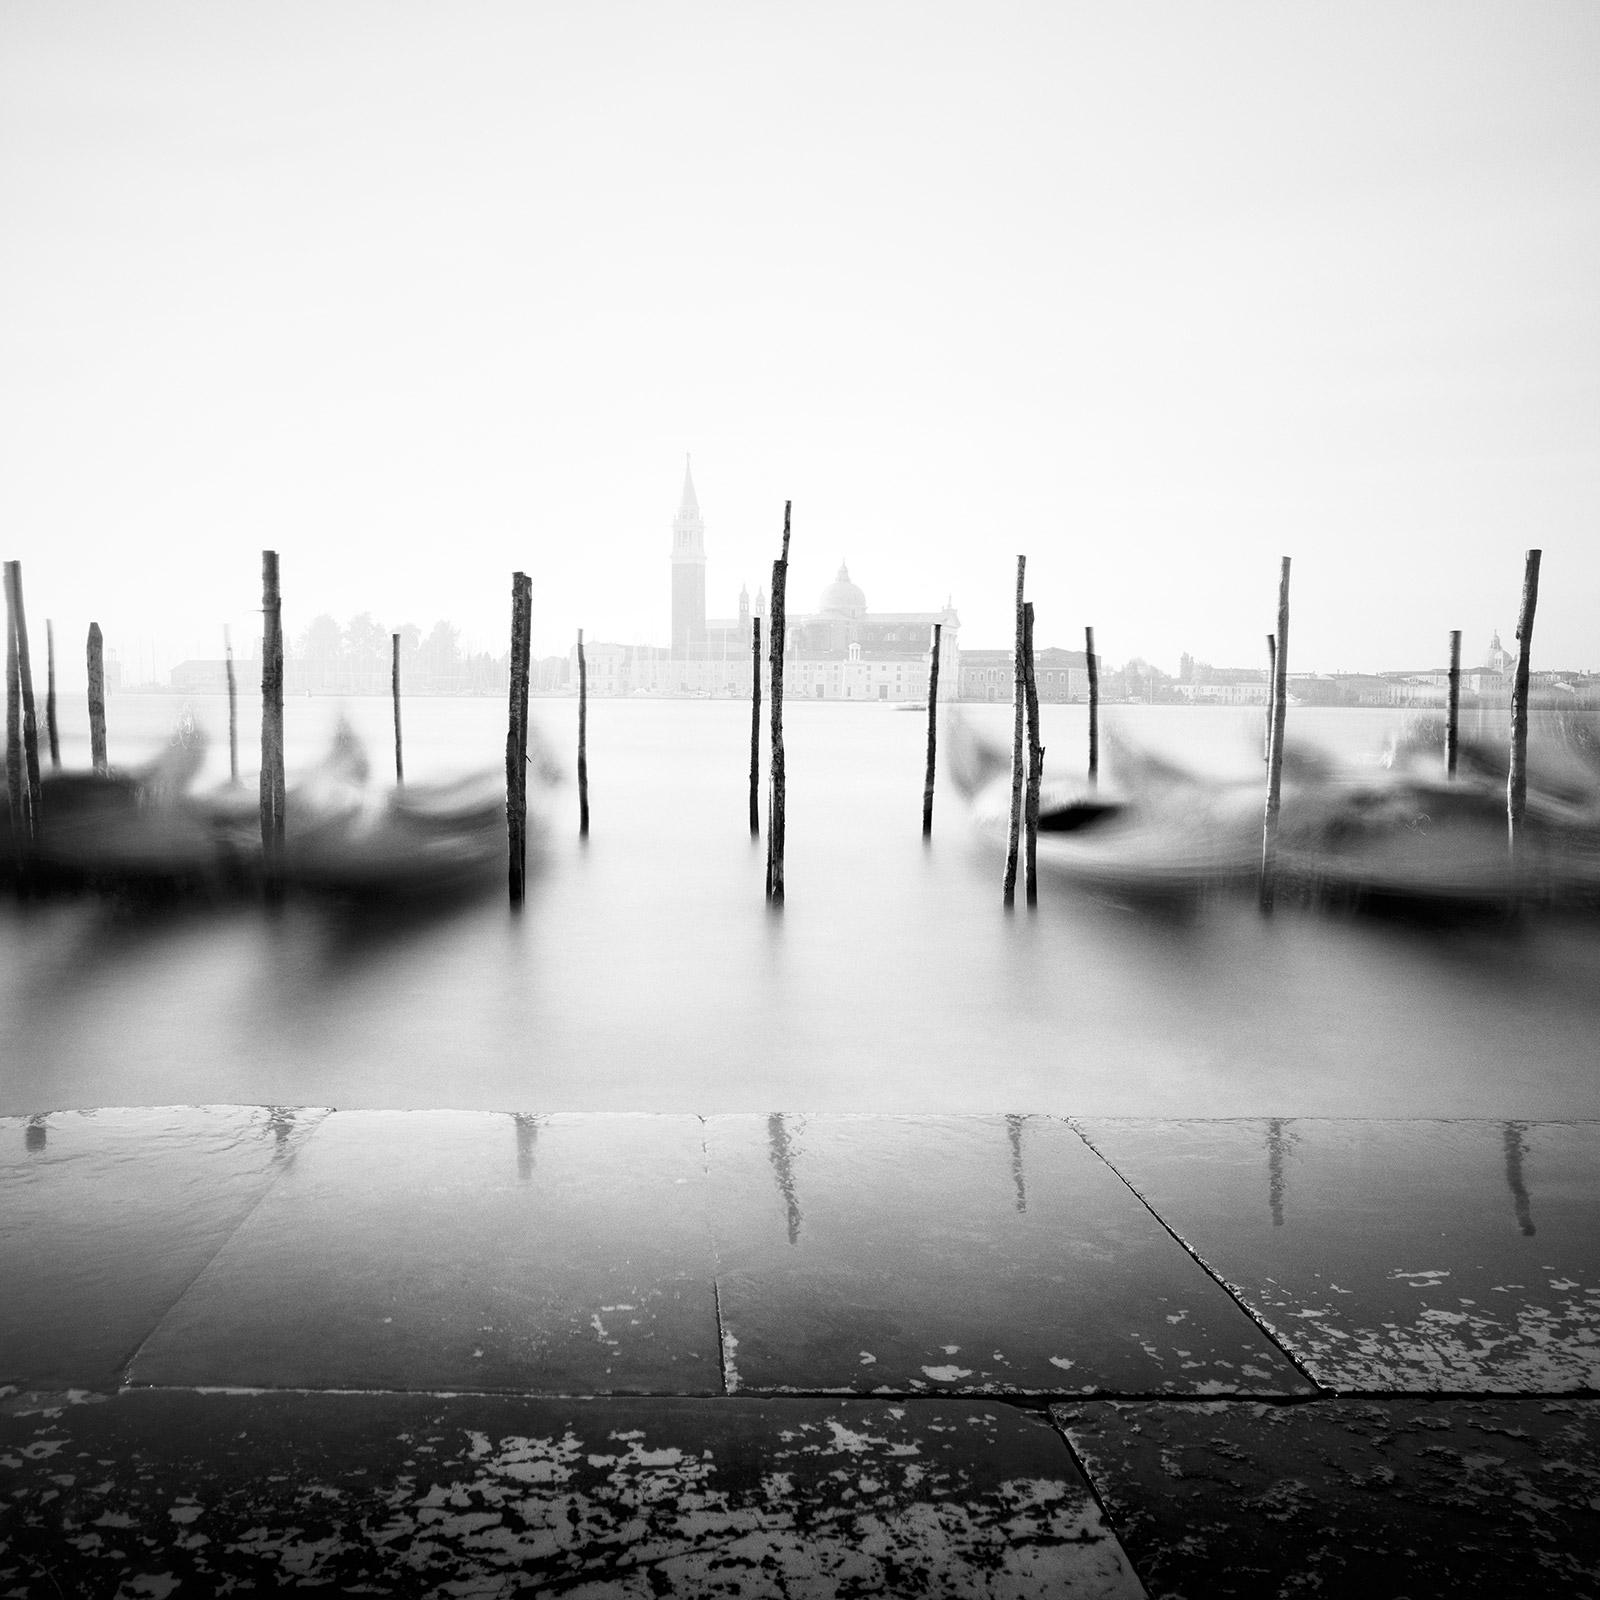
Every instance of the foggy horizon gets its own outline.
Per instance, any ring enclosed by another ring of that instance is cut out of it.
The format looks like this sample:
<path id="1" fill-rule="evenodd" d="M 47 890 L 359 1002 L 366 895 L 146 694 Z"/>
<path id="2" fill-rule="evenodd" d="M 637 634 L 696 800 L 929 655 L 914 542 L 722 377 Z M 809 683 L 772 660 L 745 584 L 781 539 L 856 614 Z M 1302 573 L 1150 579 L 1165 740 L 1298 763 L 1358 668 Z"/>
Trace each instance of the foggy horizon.
<path id="1" fill-rule="evenodd" d="M 180 655 L 162 642 L 136 638 L 120 649 L 108 641 L 104 646 L 105 660 L 119 665 L 122 682 L 107 685 L 108 691 L 164 687 L 173 667 L 188 662 L 221 662 L 225 654 L 219 634 L 218 648 L 208 649 L 198 640 L 192 653 Z M 388 636 L 412 628 L 423 642 L 437 626 L 453 629 L 460 657 L 484 657 L 503 665 L 509 657 L 509 641 L 471 639 L 450 617 L 434 617 L 424 623 L 408 617 L 392 624 L 382 618 L 368 618 L 382 627 L 385 648 L 380 661 L 386 687 L 372 692 L 388 697 Z M 1176 682 L 1181 678 L 1183 656 L 1190 657 L 1195 667 L 1222 671 L 1259 670 L 1265 679 L 1269 670 L 1266 661 L 1213 661 L 1181 649 L 1167 667 L 1165 655 L 1132 654 L 1114 658 L 1098 646 L 1095 655 L 1106 671 L 1119 671 L 1130 662 L 1141 661 Z M 1382 673 L 1445 671 L 1449 662 L 1430 660 L 1369 669 L 1337 669 L 1304 662 L 1291 663 L 1290 678 L 1377 675 Z M 57 630 L 57 685 L 64 690 L 81 690 L 86 685 L 82 641 L 63 641 Z M 323 612 L 284 634 L 285 653 L 290 659 L 325 659 L 305 642 L 311 623 L 331 618 L 342 632 L 361 616 L 342 618 Z M 259 669 L 262 640 L 259 632 L 232 638 L 233 656 L 242 673 L 246 665 Z M 668 650 L 665 627 L 656 639 L 622 640 L 585 631 L 585 645 Z M 30 652 L 36 677 L 42 682 L 45 662 L 42 620 L 30 615 Z M 1488 651 L 1490 635 L 1486 634 L 1479 649 L 1471 638 L 1462 639 L 1462 671 L 1472 671 Z M 1059 649 L 1082 654 L 1084 639 L 1040 638 L 1035 647 L 1041 651 Z M 1013 640 L 962 641 L 961 651 L 1013 651 Z M 575 637 L 546 651 L 533 650 L 533 661 L 569 658 L 577 642 Z M 244 695 L 259 693 L 259 683 L 241 675 L 237 690 Z M 402 640 L 402 662 L 416 655 L 417 644 Z M 1573 671 L 1586 670 L 1542 662 L 1537 671 Z M 1513 634 L 1500 635 L 1502 644 L 1515 655 Z M 797 606 L 791 596 L 790 614 L 811 609 Z M 416 685 L 403 684 L 403 688 L 416 693 Z"/>

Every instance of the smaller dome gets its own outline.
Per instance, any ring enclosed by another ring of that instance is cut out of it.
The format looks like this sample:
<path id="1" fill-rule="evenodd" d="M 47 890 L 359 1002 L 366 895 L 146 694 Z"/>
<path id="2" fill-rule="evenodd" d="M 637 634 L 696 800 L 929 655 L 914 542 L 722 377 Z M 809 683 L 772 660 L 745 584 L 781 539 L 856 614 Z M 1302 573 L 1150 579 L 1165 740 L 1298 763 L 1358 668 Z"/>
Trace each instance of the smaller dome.
<path id="1" fill-rule="evenodd" d="M 835 580 L 824 589 L 819 599 L 819 611 L 825 615 L 841 615 L 853 619 L 862 617 L 866 611 L 866 598 L 862 589 L 850 580 L 846 564 L 842 562 Z"/>

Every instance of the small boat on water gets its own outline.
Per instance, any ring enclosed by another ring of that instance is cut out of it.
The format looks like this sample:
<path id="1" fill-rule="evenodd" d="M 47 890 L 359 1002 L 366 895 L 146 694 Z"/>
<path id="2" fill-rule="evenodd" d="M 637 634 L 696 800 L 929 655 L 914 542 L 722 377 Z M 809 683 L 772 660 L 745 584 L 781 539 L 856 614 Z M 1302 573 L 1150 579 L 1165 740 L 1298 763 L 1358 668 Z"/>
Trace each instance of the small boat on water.
<path id="1" fill-rule="evenodd" d="M 1569 741 L 1575 749 L 1542 750 L 1529 784 L 1524 845 L 1513 863 L 1508 844 L 1505 760 L 1485 745 L 1464 746 L 1456 780 L 1443 778 L 1438 745 L 1430 730 L 1394 745 L 1380 766 L 1344 767 L 1316 750 L 1297 745 L 1286 751 L 1275 859 L 1280 890 L 1317 904 L 1421 911 L 1531 903 L 1585 910 L 1600 908 L 1600 767 L 1593 742 Z M 1041 790 L 1038 850 L 1040 870 L 1129 900 L 1183 901 L 1252 888 L 1260 881 L 1266 777 L 1223 778 L 1197 773 L 1113 734 L 1106 738 L 1108 781 L 1100 787 L 1048 781 Z M 944 740 L 956 784 L 968 798 L 980 829 L 1005 837 L 1010 813 L 1010 757 L 953 715 Z"/>
<path id="2" fill-rule="evenodd" d="M 193 784 L 205 754 L 204 735 L 182 724 L 164 753 L 142 769 L 114 773 L 52 772 L 42 774 L 38 826 L 26 852 L 18 852 L 7 799 L 0 794 L 0 887 L 25 884 L 29 893 L 105 892 L 221 899 L 262 888 L 265 872 L 257 791 L 234 783 L 205 792 Z M 342 720 L 326 757 L 288 788 L 280 879 L 286 890 L 312 896 L 375 901 L 409 901 L 466 897 L 503 882 L 506 859 L 504 774 L 491 770 L 440 783 L 414 783 L 387 789 L 373 787 L 365 751 Z"/>

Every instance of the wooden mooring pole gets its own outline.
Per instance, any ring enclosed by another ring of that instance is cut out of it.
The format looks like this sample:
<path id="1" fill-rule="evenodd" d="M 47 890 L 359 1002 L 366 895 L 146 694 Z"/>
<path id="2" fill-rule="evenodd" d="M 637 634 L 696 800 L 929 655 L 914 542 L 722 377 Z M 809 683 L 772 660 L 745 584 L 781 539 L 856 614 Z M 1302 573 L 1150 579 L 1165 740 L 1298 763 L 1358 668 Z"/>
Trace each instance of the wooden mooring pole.
<path id="1" fill-rule="evenodd" d="M 41 781 L 37 721 L 20 560 L 5 563 L 8 601 L 13 608 L 13 626 L 16 642 L 21 709 L 21 733 L 23 764 L 26 786 L 27 828 L 31 837 L 37 830 L 41 805 Z"/>
<path id="2" fill-rule="evenodd" d="M 1524 843 L 1524 824 L 1526 805 L 1526 773 L 1531 645 L 1538 590 L 1541 550 L 1533 549 L 1526 552 L 1524 577 L 1516 636 L 1519 646 L 1511 699 L 1511 738 L 1507 789 L 1509 850 L 1515 864 Z"/>
<path id="3" fill-rule="evenodd" d="M 401 635 L 396 632 L 391 635 L 392 646 L 391 683 L 392 691 L 396 781 L 397 787 L 404 784 L 400 673 L 400 655 Z"/>
<path id="4" fill-rule="evenodd" d="M 1031 601 L 1024 604 L 1024 679 L 1028 749 L 1028 767 L 1024 813 L 1024 834 L 1025 896 L 1027 907 L 1034 908 L 1037 904 L 1037 842 L 1044 749 L 1040 741 L 1040 718 L 1034 658 L 1034 610 Z"/>
<path id="5" fill-rule="evenodd" d="M 226 681 L 228 698 L 230 783 L 235 785 L 239 782 L 238 765 L 237 687 L 230 626 L 224 624 L 225 661 Z"/>
<path id="6" fill-rule="evenodd" d="M 1456 775 L 1459 746 L 1460 664 L 1461 630 L 1450 630 L 1447 714 L 1445 745 L 1446 777 L 1453 780 Z"/>
<path id="7" fill-rule="evenodd" d="M 286 794 L 284 740 L 284 658 L 278 552 L 274 551 L 262 552 L 263 614 L 261 768 L 259 788 L 259 803 L 263 856 L 264 887 L 270 901 L 281 896 L 286 823 Z"/>
<path id="8" fill-rule="evenodd" d="M 1265 636 L 1269 666 L 1268 671 L 1263 757 L 1264 762 L 1270 762 L 1271 756 L 1275 710 L 1276 680 L 1275 666 L 1277 641 L 1275 634 L 1270 633 Z"/>
<path id="9" fill-rule="evenodd" d="M 1283 759 L 1289 627 L 1289 605 L 1291 557 L 1282 557 L 1271 698 L 1273 708 L 1260 882 L 1260 909 L 1268 914 L 1273 910 L 1276 886 L 1276 848 L 1281 799 L 1281 780 Z"/>
<path id="10" fill-rule="evenodd" d="M 47 675 L 46 724 L 48 744 L 52 769 L 59 769 L 61 765 L 56 700 L 55 649 L 54 644 L 53 621 L 47 618 L 46 625 L 47 635 Z"/>
<path id="11" fill-rule="evenodd" d="M 759 761 L 761 694 L 761 649 L 762 621 L 758 614 L 752 617 L 752 702 L 749 779 L 749 822 L 750 834 L 753 839 L 759 837 L 760 830 L 759 809 Z"/>
<path id="12" fill-rule="evenodd" d="M 942 628 L 942 624 L 936 622 L 932 626 L 927 704 L 928 717 L 927 724 L 926 759 L 922 822 L 922 834 L 925 839 L 931 837 L 936 770 L 937 708 Z"/>
<path id="13" fill-rule="evenodd" d="M 92 769 L 98 774 L 107 775 L 108 769 L 102 632 L 97 622 L 91 622 L 88 629 L 86 648 L 87 680 L 87 699 L 90 728 Z"/>
<path id="14" fill-rule="evenodd" d="M 526 868 L 526 777 L 531 618 L 531 579 L 521 571 L 513 573 L 509 705 L 509 720 L 506 749 L 508 852 L 508 880 L 510 904 L 520 906 L 525 896 Z"/>
<path id="15" fill-rule="evenodd" d="M 770 680 L 771 713 L 770 730 L 770 780 L 766 895 L 769 902 L 780 906 L 785 900 L 784 860 L 786 824 L 786 770 L 782 723 L 783 673 L 787 565 L 790 540 L 792 502 L 786 500 L 781 555 L 773 564 L 771 593 Z"/>
<path id="16" fill-rule="evenodd" d="M 579 682 L 578 707 L 577 775 L 580 816 L 579 837 L 587 837 L 589 828 L 588 772 L 586 743 L 587 733 L 587 680 L 583 630 L 579 629 L 577 635 L 577 658 Z"/>
<path id="17" fill-rule="evenodd" d="M 14 852 L 20 869 L 26 859 L 31 835 L 31 820 L 26 801 L 25 766 L 22 750 L 20 672 L 18 641 L 8 564 L 5 585 L 6 624 L 6 772 L 9 822 Z"/>
<path id="18" fill-rule="evenodd" d="M 1097 785 L 1099 761 L 1099 684 L 1098 661 L 1095 649 L 1094 628 L 1085 626 L 1085 647 L 1088 682 L 1088 782 L 1091 789 Z"/>
<path id="19" fill-rule="evenodd" d="M 1025 777 L 1024 736 L 1025 729 L 1024 598 L 1025 554 L 1017 557 L 1015 596 L 1015 640 L 1014 644 L 1012 780 L 1007 853 L 1003 883 L 1003 903 L 1007 908 L 1014 905 L 1022 824 Z"/>

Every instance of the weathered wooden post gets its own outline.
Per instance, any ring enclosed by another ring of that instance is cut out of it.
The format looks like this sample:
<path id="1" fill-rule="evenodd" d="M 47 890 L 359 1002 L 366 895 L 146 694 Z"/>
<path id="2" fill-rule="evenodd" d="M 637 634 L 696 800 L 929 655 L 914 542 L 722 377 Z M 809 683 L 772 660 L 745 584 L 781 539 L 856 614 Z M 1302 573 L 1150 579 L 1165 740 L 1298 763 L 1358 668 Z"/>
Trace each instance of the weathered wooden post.
<path id="1" fill-rule="evenodd" d="M 524 899 L 526 874 L 526 785 L 527 731 L 531 629 L 531 579 L 520 571 L 513 574 L 512 631 L 509 694 L 509 720 L 506 750 L 508 846 L 509 850 L 508 882 L 511 905 L 520 905 Z"/>
<path id="2" fill-rule="evenodd" d="M 1275 674 L 1276 646 L 1277 642 L 1275 634 L 1270 633 L 1265 636 L 1269 666 L 1267 685 L 1267 693 L 1263 755 L 1263 760 L 1270 763 L 1275 712 L 1276 678 Z"/>
<path id="3" fill-rule="evenodd" d="M 61 767 L 56 701 L 56 684 L 53 621 L 47 618 L 47 674 L 46 727 L 52 770 Z"/>
<path id="4" fill-rule="evenodd" d="M 230 783 L 236 785 L 238 781 L 237 692 L 234 657 L 231 642 L 231 628 L 224 624 L 226 686 L 228 698 Z"/>
<path id="5" fill-rule="evenodd" d="M 922 823 L 923 838 L 931 837 L 936 768 L 937 706 L 942 624 L 935 622 L 932 627 L 932 633 L 927 701 L 928 720 L 927 725 L 926 760 Z"/>
<path id="6" fill-rule="evenodd" d="M 752 617 L 752 704 L 749 783 L 749 821 L 751 838 L 759 838 L 759 747 L 761 700 L 761 617 L 757 615 Z"/>
<path id="7" fill-rule="evenodd" d="M 1022 821 L 1025 778 L 1024 745 L 1025 718 L 1024 633 L 1025 626 L 1024 595 L 1025 554 L 1017 557 L 1015 601 L 1015 639 L 1014 643 L 1012 780 L 1007 853 L 1003 885 L 1003 904 L 1009 908 L 1014 904 Z"/>
<path id="8" fill-rule="evenodd" d="M 1028 748 L 1028 769 L 1024 812 L 1025 832 L 1025 897 L 1029 908 L 1037 906 L 1037 841 L 1044 749 L 1040 741 L 1040 720 L 1034 656 L 1034 612 L 1032 602 L 1024 605 L 1024 678 Z"/>
<path id="9" fill-rule="evenodd" d="M 41 806 L 41 781 L 37 722 L 20 561 L 9 561 L 4 565 L 9 600 L 13 608 L 13 625 L 17 647 L 21 706 L 21 738 L 26 787 L 27 825 L 30 836 L 37 831 Z"/>
<path id="10" fill-rule="evenodd" d="M 587 837 L 589 826 L 588 774 L 586 746 L 587 700 L 586 660 L 583 638 L 583 630 L 579 628 L 577 636 L 577 659 L 579 679 L 577 769 L 580 816 L 580 837 Z"/>
<path id="11" fill-rule="evenodd" d="M 1451 630 L 1448 678 L 1448 693 L 1445 750 L 1447 779 L 1455 779 L 1458 760 L 1459 738 L 1460 665 L 1461 630 Z"/>
<path id="12" fill-rule="evenodd" d="M 1099 675 L 1093 628 L 1085 626 L 1085 647 L 1088 681 L 1088 782 L 1091 789 L 1097 785 L 1099 758 L 1099 736 L 1098 725 L 1099 703 Z"/>
<path id="13" fill-rule="evenodd" d="M 31 818 L 27 810 L 24 757 L 22 751 L 20 673 L 17 633 L 8 568 L 5 589 L 6 619 L 6 769 L 9 823 L 14 851 L 19 869 L 26 860 L 31 833 Z"/>
<path id="14" fill-rule="evenodd" d="M 769 902 L 782 905 L 785 898 L 784 863 L 785 837 L 786 773 L 782 723 L 783 675 L 787 562 L 790 539 L 792 501 L 786 501 L 781 556 L 773 565 L 771 593 L 770 682 L 771 708 L 770 739 L 770 783 L 766 892 Z"/>
<path id="15" fill-rule="evenodd" d="M 263 595 L 262 725 L 259 800 L 263 856 L 264 887 L 270 901 L 281 896 L 286 823 L 286 794 L 284 740 L 284 662 L 278 553 L 264 550 L 262 557 Z"/>
<path id="16" fill-rule="evenodd" d="M 93 770 L 100 775 L 107 775 L 108 769 L 102 632 L 97 622 L 91 622 L 88 629 L 86 651 L 88 684 L 87 695 L 91 742 L 91 758 Z"/>
<path id="17" fill-rule="evenodd" d="M 403 784 L 403 752 L 400 683 L 400 653 L 401 635 L 396 631 L 392 636 L 392 653 L 391 676 L 394 731 L 396 783 L 397 787 Z"/>
<path id="18" fill-rule="evenodd" d="M 1526 804 L 1526 770 L 1531 643 L 1537 598 L 1541 551 L 1535 548 L 1526 553 L 1524 578 L 1516 636 L 1519 644 L 1511 701 L 1511 743 L 1508 774 L 1508 842 L 1514 866 L 1524 844 L 1524 823 Z"/>
<path id="19" fill-rule="evenodd" d="M 1272 912 L 1275 898 L 1276 847 L 1281 797 L 1281 779 L 1283 758 L 1289 628 L 1290 557 L 1282 558 L 1271 695 L 1273 708 L 1271 748 L 1268 765 L 1268 784 L 1264 820 L 1262 863 L 1260 879 L 1260 907 L 1263 912 Z"/>

